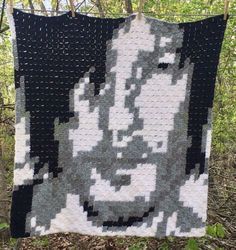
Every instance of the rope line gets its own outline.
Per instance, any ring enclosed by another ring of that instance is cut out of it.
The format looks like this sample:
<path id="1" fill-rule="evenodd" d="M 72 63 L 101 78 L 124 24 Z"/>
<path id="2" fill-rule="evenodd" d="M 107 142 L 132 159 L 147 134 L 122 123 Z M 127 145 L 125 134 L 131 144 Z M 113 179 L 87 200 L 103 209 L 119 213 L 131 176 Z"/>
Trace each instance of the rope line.
<path id="1" fill-rule="evenodd" d="M 86 5 L 86 0 L 81 1 L 83 2 L 78 3 L 75 7 L 76 11 L 77 10 L 84 4 Z"/>
<path id="2" fill-rule="evenodd" d="M 224 13 L 208 14 L 182 14 L 170 13 L 158 14 L 154 12 L 150 11 L 146 11 L 148 12 L 141 12 L 144 14 L 155 14 L 159 16 L 171 16 L 188 17 L 198 17 L 204 16 L 209 17 L 223 14 Z M 112 15 L 117 16 L 121 15 L 125 16 L 129 16 L 131 14 L 129 13 L 109 13 Z M 80 11 L 77 13 L 92 14 L 101 14 L 98 12 L 89 12 L 89 10 L 87 11 Z M 45 10 L 48 12 L 55 13 L 53 12 L 61 13 L 65 13 L 69 11 L 69 10 L 60 11 L 52 10 Z M 18 10 L 25 11 L 31 11 L 31 9 L 23 8 L 17 8 Z M 46 12 L 39 9 L 34 9 L 35 12 Z M 236 14 L 230 14 L 229 17 L 236 17 Z M 93 9 L 92 7 L 91 9 Z"/>

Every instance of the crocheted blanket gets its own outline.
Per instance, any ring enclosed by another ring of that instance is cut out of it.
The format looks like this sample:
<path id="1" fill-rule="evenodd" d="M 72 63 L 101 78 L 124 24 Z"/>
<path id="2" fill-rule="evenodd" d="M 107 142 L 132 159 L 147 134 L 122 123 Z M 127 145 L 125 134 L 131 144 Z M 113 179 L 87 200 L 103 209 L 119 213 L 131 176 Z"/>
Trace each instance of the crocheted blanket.
<path id="1" fill-rule="evenodd" d="M 76 17 L 72 17 L 71 12 L 52 17 L 47 17 L 30 14 L 14 9 L 13 14 L 8 16 L 11 28 L 14 55 L 16 100 L 15 153 L 14 185 L 11 212 L 11 237 L 24 237 L 62 232 L 75 232 L 92 235 L 128 235 L 161 237 L 170 235 L 177 236 L 203 236 L 205 231 L 208 185 L 208 174 L 207 167 L 209 159 L 211 138 L 211 118 L 216 74 L 220 51 L 226 25 L 222 15 L 211 17 L 200 21 L 184 23 L 171 23 L 143 16 L 139 19 L 135 14 L 125 18 L 110 19 L 92 17 L 76 13 Z"/>

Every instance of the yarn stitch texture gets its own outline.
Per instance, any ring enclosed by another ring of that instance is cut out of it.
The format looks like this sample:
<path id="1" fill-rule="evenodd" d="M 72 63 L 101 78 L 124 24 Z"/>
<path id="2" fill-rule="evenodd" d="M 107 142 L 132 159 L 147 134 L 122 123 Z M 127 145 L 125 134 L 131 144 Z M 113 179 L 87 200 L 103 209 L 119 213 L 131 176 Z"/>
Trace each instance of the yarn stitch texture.
<path id="1" fill-rule="evenodd" d="M 14 183 L 11 212 L 11 233 L 14 238 L 49 234 L 59 232 L 75 232 L 92 235 L 121 235 L 162 237 L 170 235 L 175 236 L 203 236 L 205 232 L 208 185 L 208 167 L 211 139 L 211 118 L 216 74 L 226 23 L 221 15 L 194 22 L 182 23 L 171 23 L 143 16 L 140 20 L 134 15 L 124 18 L 97 18 L 76 13 L 76 17 L 72 17 L 71 12 L 56 17 L 47 17 L 30 14 L 14 9 L 13 14 L 8 14 L 11 29 L 14 57 L 16 98 L 15 155 Z"/>

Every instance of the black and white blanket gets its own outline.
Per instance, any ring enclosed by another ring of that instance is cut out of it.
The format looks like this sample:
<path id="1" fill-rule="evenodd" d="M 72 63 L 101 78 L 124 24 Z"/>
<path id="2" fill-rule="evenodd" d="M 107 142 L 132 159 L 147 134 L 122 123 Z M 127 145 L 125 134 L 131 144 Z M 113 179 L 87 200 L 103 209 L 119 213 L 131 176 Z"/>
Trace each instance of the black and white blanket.
<path id="1" fill-rule="evenodd" d="M 200 21 L 184 23 L 171 23 L 143 16 L 139 19 L 134 15 L 124 18 L 115 19 L 90 17 L 76 13 L 76 17 L 72 17 L 71 12 L 59 16 L 47 17 L 30 14 L 14 9 L 13 14 L 8 15 L 11 28 L 14 56 L 16 100 L 16 117 L 14 186 L 11 213 L 11 233 L 14 238 L 49 234 L 59 232 L 74 232 L 93 235 L 128 235 L 161 237 L 170 235 L 177 236 L 203 236 L 205 231 L 208 185 L 208 164 L 211 140 L 211 118 L 216 74 L 220 51 L 226 25 L 222 15 L 211 17 Z"/>

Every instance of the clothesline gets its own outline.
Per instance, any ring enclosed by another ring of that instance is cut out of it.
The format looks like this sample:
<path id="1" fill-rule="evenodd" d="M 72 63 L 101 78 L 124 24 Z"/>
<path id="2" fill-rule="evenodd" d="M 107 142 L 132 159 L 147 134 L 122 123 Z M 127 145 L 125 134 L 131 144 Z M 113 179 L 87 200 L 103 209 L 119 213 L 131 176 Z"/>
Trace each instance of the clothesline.
<path id="1" fill-rule="evenodd" d="M 210 14 L 182 14 L 170 13 L 158 14 L 154 12 L 141 12 L 144 14 L 157 14 L 159 16 L 171 16 L 188 17 L 199 17 L 204 16 L 209 17 L 219 15 L 224 13 Z M 35 12 L 40 12 L 44 13 L 46 12 L 53 13 L 57 12 L 58 13 L 65 13 L 69 11 L 67 10 L 63 11 L 49 10 L 44 11 L 40 9 L 34 9 Z M 98 12 L 82 11 L 78 11 L 78 13 L 87 14 L 96 14 L 94 15 L 101 14 Z M 108 13 L 109 15 L 113 15 L 117 16 L 121 15 L 126 16 L 130 15 L 130 13 Z M 16 8 L 23 11 L 33 11 L 30 9 L 20 8 Z M 236 14 L 231 14 L 228 16 L 232 17 L 236 17 Z"/>

